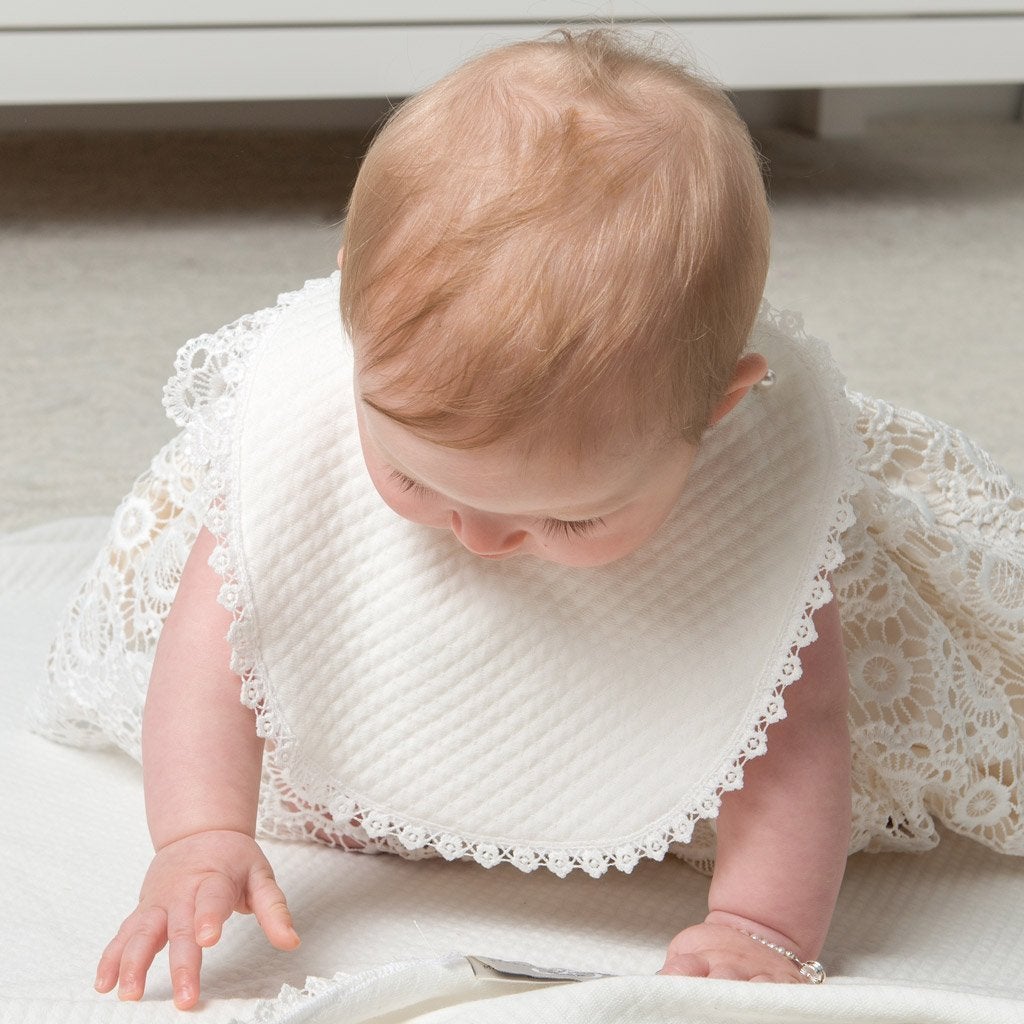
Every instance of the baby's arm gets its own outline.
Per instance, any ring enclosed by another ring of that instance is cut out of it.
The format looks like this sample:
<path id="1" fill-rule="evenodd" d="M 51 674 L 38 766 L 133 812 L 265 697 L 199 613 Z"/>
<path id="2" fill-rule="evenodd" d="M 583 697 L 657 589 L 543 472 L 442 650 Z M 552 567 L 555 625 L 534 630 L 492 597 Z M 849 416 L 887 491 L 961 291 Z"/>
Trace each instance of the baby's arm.
<path id="1" fill-rule="evenodd" d="M 263 746 L 256 734 L 254 713 L 239 702 L 240 680 L 229 668 L 230 652 L 226 637 L 232 616 L 216 602 L 220 581 L 207 564 L 215 542 L 208 532 L 202 529 L 191 552 L 158 645 L 143 720 L 143 771 L 149 827 L 156 853 L 144 881 L 138 905 L 103 954 L 97 973 L 96 989 L 109 992 L 120 979 L 119 996 L 123 999 L 140 999 L 153 956 L 167 943 L 176 1005 L 186 1009 L 198 1001 L 201 948 L 216 944 L 223 924 L 233 912 L 254 913 L 273 945 L 286 950 L 299 944 L 283 897 L 269 864 L 254 840 Z"/>
<path id="2" fill-rule="evenodd" d="M 768 727 L 768 753 L 746 764 L 742 789 L 724 796 L 717 825 L 718 839 L 716 866 L 709 896 L 709 913 L 704 923 L 685 930 L 673 939 L 662 972 L 743 979 L 800 980 L 796 967 L 783 956 L 739 933 L 755 933 L 794 952 L 803 961 L 817 959 L 825 940 L 843 875 L 848 848 L 851 818 L 849 733 L 847 723 L 848 679 L 838 607 L 834 600 L 813 614 L 818 638 L 802 652 L 803 676 L 785 690 L 787 719 Z"/>

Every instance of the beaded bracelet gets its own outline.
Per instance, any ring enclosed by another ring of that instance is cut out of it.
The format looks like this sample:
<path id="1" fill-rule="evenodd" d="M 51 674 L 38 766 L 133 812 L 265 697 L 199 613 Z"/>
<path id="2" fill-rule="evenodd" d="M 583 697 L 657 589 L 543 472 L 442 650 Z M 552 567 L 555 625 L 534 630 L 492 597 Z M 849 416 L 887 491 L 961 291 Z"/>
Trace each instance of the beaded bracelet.
<path id="1" fill-rule="evenodd" d="M 817 985 L 825 981 L 826 977 L 825 967 L 819 962 L 812 960 L 802 962 L 795 953 L 762 937 L 738 928 L 741 933 L 784 956 L 796 964 L 799 968 L 799 973 L 811 984 Z"/>

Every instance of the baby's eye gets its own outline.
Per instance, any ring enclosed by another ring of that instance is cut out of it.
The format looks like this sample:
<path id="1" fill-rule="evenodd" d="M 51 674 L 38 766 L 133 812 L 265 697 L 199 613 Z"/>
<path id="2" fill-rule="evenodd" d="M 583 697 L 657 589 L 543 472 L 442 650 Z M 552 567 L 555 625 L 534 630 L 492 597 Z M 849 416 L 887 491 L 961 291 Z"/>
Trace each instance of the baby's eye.
<path id="1" fill-rule="evenodd" d="M 389 468 L 389 478 L 396 483 L 403 492 L 409 492 L 421 497 L 431 493 L 428 488 L 421 484 L 394 468 Z"/>
<path id="2" fill-rule="evenodd" d="M 586 520 L 572 521 L 549 518 L 542 521 L 543 532 L 550 537 L 581 538 L 589 535 L 605 524 L 602 518 L 594 518 Z"/>

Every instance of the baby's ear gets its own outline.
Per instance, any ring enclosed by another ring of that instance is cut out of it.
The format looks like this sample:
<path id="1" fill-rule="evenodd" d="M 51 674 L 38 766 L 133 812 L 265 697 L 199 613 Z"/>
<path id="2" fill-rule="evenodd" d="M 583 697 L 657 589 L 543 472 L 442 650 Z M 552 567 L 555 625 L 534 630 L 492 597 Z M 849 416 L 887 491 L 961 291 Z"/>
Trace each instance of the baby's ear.
<path id="1" fill-rule="evenodd" d="M 713 426 L 732 410 L 754 385 L 763 379 L 768 369 L 767 362 L 763 356 L 757 353 L 750 353 L 743 356 L 738 362 L 734 376 L 723 398 L 712 412 L 708 425 Z"/>

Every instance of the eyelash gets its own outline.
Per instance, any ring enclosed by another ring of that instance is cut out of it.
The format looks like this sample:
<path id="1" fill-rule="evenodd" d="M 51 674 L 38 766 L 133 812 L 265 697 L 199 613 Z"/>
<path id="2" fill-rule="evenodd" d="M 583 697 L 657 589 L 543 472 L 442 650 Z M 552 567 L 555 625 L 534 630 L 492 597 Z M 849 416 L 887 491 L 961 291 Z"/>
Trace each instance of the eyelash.
<path id="1" fill-rule="evenodd" d="M 591 534 L 605 523 L 601 518 L 575 521 L 548 518 L 541 521 L 541 528 L 547 537 L 561 537 L 567 539 L 582 538 Z M 389 475 L 402 491 L 423 497 L 432 493 L 429 489 L 394 468 L 389 468 Z"/>
<path id="2" fill-rule="evenodd" d="M 389 474 L 392 480 L 397 483 L 403 492 L 409 492 L 420 496 L 424 496 L 430 493 L 429 489 L 410 478 L 396 469 L 390 467 Z"/>
<path id="3" fill-rule="evenodd" d="M 546 536 L 553 537 L 561 536 L 568 539 L 585 537 L 591 534 L 605 523 L 601 517 L 587 520 L 570 521 L 555 519 L 546 519 L 542 521 L 542 529 Z"/>

